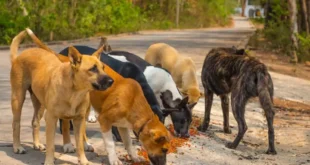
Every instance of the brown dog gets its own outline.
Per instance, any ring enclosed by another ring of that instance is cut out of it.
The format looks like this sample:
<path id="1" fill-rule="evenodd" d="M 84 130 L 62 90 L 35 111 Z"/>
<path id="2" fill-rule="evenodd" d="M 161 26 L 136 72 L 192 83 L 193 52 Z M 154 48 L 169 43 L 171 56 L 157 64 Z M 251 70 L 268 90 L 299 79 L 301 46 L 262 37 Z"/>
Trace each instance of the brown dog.
<path id="1" fill-rule="evenodd" d="M 78 157 L 81 164 L 87 164 L 88 160 L 85 156 L 83 142 L 83 133 L 85 130 L 83 122 L 85 123 L 85 116 L 89 107 L 89 91 L 94 90 L 105 90 L 114 82 L 103 70 L 103 64 L 97 59 L 103 49 L 100 49 L 91 56 L 82 56 L 74 47 L 70 47 L 69 54 L 70 63 L 62 63 L 53 53 L 39 48 L 31 48 L 24 51 L 17 57 L 18 47 L 20 43 L 26 34 L 26 31 L 21 31 L 13 40 L 10 48 L 12 65 L 11 72 L 11 79 L 12 95 L 11 102 L 13 117 L 13 146 L 14 152 L 20 154 L 25 153 L 25 149 L 20 145 L 20 126 L 21 112 L 27 89 L 30 93 L 34 108 L 33 129 L 34 149 L 44 149 L 44 145 L 39 142 L 39 136 L 40 120 L 44 112 L 44 108 L 48 109 L 45 116 L 46 124 L 46 143 L 47 143 L 45 164 L 54 164 L 54 143 L 55 129 L 58 118 L 67 119 L 73 119 L 75 130 L 76 143 L 78 150 Z M 27 29 L 28 33 L 32 33 L 30 29 Z"/>
<path id="2" fill-rule="evenodd" d="M 129 129 L 133 129 L 135 133 L 137 133 L 139 139 L 146 150 L 152 163 L 155 165 L 162 165 L 166 164 L 166 156 L 169 146 L 170 134 L 163 124 L 159 120 L 157 116 L 152 111 L 144 96 L 140 85 L 135 81 L 128 78 L 124 78 L 108 66 L 104 64 L 104 71 L 113 78 L 114 82 L 110 88 L 104 91 L 94 91 L 90 93 L 90 97 L 92 105 L 99 114 L 98 118 L 101 128 L 106 149 L 109 155 L 109 161 L 111 165 L 118 165 L 122 163 L 117 157 L 111 130 L 112 125 L 118 127 L 120 135 L 123 140 L 125 147 L 132 159 L 137 162 L 143 159 L 136 155 L 136 151 L 132 145 L 132 141 L 129 135 Z M 64 139 L 70 139 L 69 130 L 69 120 L 63 120 L 63 133 Z M 32 34 L 31 37 L 38 46 L 50 52 L 53 52 L 40 41 L 36 36 Z M 68 56 L 58 55 L 59 59 L 63 62 L 69 61 Z M 84 131 L 84 141 L 87 141 L 86 133 Z"/>
<path id="3" fill-rule="evenodd" d="M 176 49 L 167 44 L 163 43 L 158 43 L 150 46 L 146 53 L 145 60 L 154 66 L 158 66 L 163 68 L 169 71 L 178 88 L 179 88 L 182 93 L 189 96 L 189 102 L 190 104 L 198 102 L 199 98 L 202 96 L 199 90 L 199 86 L 198 81 L 196 75 L 196 68 L 194 63 L 190 57 L 180 56 Z"/>
<path id="4" fill-rule="evenodd" d="M 136 162 L 144 160 L 138 156 L 135 149 L 133 147 L 131 138 L 129 134 L 129 129 L 133 129 L 136 134 L 149 155 L 151 162 L 156 165 L 162 165 L 166 164 L 166 152 L 168 151 L 169 145 L 170 134 L 158 118 L 152 111 L 144 96 L 140 85 L 135 81 L 128 78 L 124 78 L 108 66 L 104 64 L 104 70 L 114 81 L 113 85 L 108 89 L 104 91 L 93 91 L 90 93 L 91 103 L 94 108 L 99 114 L 98 120 L 100 124 L 105 146 L 108 153 L 109 161 L 111 165 L 118 165 L 122 163 L 117 157 L 111 130 L 112 126 L 117 126 L 126 149 L 132 160 Z M 60 59 L 64 61 L 64 62 L 68 60 L 65 56 L 59 55 Z M 70 127 L 64 127 L 68 130 L 63 130 L 63 132 L 68 132 Z M 63 124 L 69 125 L 67 121 L 63 121 Z M 65 133 L 62 135 L 67 136 L 67 134 Z"/>

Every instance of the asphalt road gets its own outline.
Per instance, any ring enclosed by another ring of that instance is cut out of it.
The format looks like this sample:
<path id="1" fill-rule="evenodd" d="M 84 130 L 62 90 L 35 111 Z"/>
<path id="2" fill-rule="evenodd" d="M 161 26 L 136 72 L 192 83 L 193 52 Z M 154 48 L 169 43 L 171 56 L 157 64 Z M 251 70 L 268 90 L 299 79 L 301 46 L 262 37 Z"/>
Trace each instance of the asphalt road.
<path id="1" fill-rule="evenodd" d="M 256 102 L 252 102 L 246 107 L 249 111 L 246 115 L 249 129 L 242 144 L 235 151 L 224 148 L 225 142 L 233 139 L 237 132 L 236 123 L 231 115 L 230 119 L 233 131 L 232 135 L 226 135 L 221 131 L 222 127 L 222 117 L 219 99 L 215 97 L 211 116 L 212 124 L 211 129 L 205 135 L 192 138 L 190 143 L 192 147 L 182 147 L 177 154 L 170 154 L 168 157 L 168 164 L 310 164 L 310 135 L 309 118 L 301 118 L 278 119 L 285 123 L 288 121 L 302 121 L 303 124 L 292 127 L 289 126 L 284 129 L 279 129 L 283 127 L 276 127 L 276 145 L 279 154 L 276 156 L 270 156 L 263 154 L 267 147 L 267 129 L 265 120 L 261 112 L 260 106 Z M 108 37 L 108 41 L 114 50 L 123 50 L 131 52 L 143 57 L 148 47 L 153 43 L 164 42 L 174 47 L 183 55 L 192 57 L 196 64 L 198 72 L 197 76 L 200 77 L 200 73 L 203 61 L 205 56 L 211 48 L 218 47 L 233 46 L 242 46 L 253 30 L 252 26 L 246 19 L 234 16 L 235 26 L 230 28 L 214 28 L 206 29 L 141 32 L 135 35 L 119 36 Z M 33 113 L 31 102 L 28 97 L 23 108 L 21 127 L 21 141 L 28 151 L 26 155 L 17 155 L 12 152 L 12 128 L 11 126 L 12 118 L 10 102 L 10 92 L 9 73 L 10 69 L 9 50 L 0 50 L 0 56 L 0 146 L 0 165 L 13 164 L 29 164 L 34 165 L 43 163 L 45 156 L 43 152 L 32 150 L 32 144 L 31 121 Z M 275 86 L 275 96 L 281 98 L 310 103 L 310 82 L 300 79 L 275 73 L 271 73 Z M 94 164 L 107 163 L 107 158 L 102 146 L 101 135 L 99 131 L 99 124 L 88 124 L 88 133 L 91 142 L 95 148 L 96 153 L 87 153 L 88 160 Z M 77 164 L 76 154 L 63 154 L 62 149 L 62 138 L 58 133 L 56 136 L 56 151 L 55 155 L 57 164 Z M 199 103 L 195 108 L 194 113 L 199 116 L 203 115 L 204 101 L 202 98 Z M 99 43 L 99 39 L 94 39 L 90 41 L 78 43 L 78 45 L 88 45 L 96 48 Z M 45 145 L 45 124 L 43 119 L 41 122 L 41 140 Z M 50 46 L 54 51 L 59 51 L 68 46 L 68 43 Z M 120 156 L 125 154 L 121 143 L 117 143 L 117 149 Z"/>

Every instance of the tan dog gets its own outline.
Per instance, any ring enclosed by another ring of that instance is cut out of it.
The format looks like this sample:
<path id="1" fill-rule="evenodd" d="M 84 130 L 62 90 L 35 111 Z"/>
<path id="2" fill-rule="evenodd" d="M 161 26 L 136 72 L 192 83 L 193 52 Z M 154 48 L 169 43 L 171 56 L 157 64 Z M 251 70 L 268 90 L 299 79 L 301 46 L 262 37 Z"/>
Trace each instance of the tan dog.
<path id="1" fill-rule="evenodd" d="M 13 40 L 10 48 L 12 65 L 11 72 L 11 79 L 12 95 L 11 102 L 13 117 L 13 148 L 15 153 L 22 154 L 26 152 L 20 143 L 20 126 L 21 112 L 27 89 L 30 93 L 34 108 L 33 129 L 34 149 L 44 149 L 44 145 L 39 142 L 39 136 L 40 120 L 44 112 L 45 107 L 47 110 L 45 115 L 46 125 L 46 144 L 47 142 L 45 164 L 54 164 L 54 143 L 55 129 L 58 118 L 69 119 L 73 119 L 75 130 L 76 145 L 78 150 L 78 158 L 81 164 L 87 164 L 88 160 L 85 156 L 83 142 L 83 134 L 85 130 L 83 122 L 85 123 L 85 116 L 89 107 L 89 91 L 96 89 L 99 90 L 105 90 L 114 82 L 103 70 L 103 66 L 98 57 L 102 51 L 101 49 L 94 53 L 93 56 L 82 56 L 74 47 L 70 47 L 69 52 L 70 63 L 61 63 L 55 54 L 39 48 L 32 48 L 25 50 L 18 56 L 17 55 L 19 44 L 26 35 L 26 31 L 21 31 Z M 31 29 L 26 29 L 31 33 Z"/>
<path id="2" fill-rule="evenodd" d="M 124 78 L 108 66 L 104 64 L 104 71 L 115 81 L 110 88 L 104 91 L 94 91 L 90 93 L 90 97 L 92 105 L 99 114 L 98 118 L 101 128 L 106 149 L 109 155 L 109 161 L 111 165 L 118 165 L 123 163 L 117 158 L 115 151 L 115 145 L 112 136 L 111 129 L 112 125 L 118 127 L 120 135 L 123 140 L 125 147 L 132 159 L 137 162 L 143 159 L 136 155 L 136 151 L 132 145 L 132 141 L 129 135 L 129 129 L 133 129 L 138 135 L 139 139 L 146 150 L 152 163 L 156 165 L 162 165 L 166 164 L 166 156 L 169 146 L 170 134 L 163 124 L 159 120 L 157 116 L 152 111 L 144 96 L 140 85 L 135 81 L 128 78 Z M 64 139 L 70 139 L 69 130 L 69 120 L 63 120 L 63 133 Z M 32 34 L 31 37 L 38 46 L 50 52 L 53 52 L 39 40 L 36 36 Z M 68 56 L 58 55 L 59 59 L 63 62 L 69 61 Z M 84 132 L 84 141 L 87 142 L 86 132 Z"/>
<path id="3" fill-rule="evenodd" d="M 180 56 L 177 50 L 167 44 L 163 43 L 158 43 L 150 46 L 146 53 L 145 60 L 154 66 L 158 66 L 168 70 L 171 74 L 177 86 L 182 93 L 189 96 L 189 103 L 194 103 L 198 102 L 199 98 L 201 97 L 201 93 L 200 93 L 198 81 L 196 75 L 196 68 L 194 63 L 190 57 Z"/>

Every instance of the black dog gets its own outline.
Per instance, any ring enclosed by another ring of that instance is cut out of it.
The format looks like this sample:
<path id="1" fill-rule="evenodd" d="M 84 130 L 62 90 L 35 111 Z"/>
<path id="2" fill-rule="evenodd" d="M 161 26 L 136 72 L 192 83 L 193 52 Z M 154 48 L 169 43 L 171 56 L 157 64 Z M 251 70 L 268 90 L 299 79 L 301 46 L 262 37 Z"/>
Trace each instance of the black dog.
<path id="1" fill-rule="evenodd" d="M 276 154 L 274 143 L 274 136 L 273 119 L 275 113 L 273 109 L 273 83 L 269 73 L 268 72 L 266 66 L 257 60 L 244 54 L 244 50 L 236 51 L 236 49 L 230 48 L 217 48 L 210 51 L 206 57 L 203 66 L 201 77 L 205 93 L 205 114 L 203 122 L 198 129 L 201 131 L 206 131 L 209 125 L 210 119 L 210 114 L 213 98 L 213 93 L 221 97 L 221 101 L 224 120 L 224 133 L 231 133 L 229 126 L 229 103 L 228 94 L 231 93 L 231 100 L 232 111 L 238 124 L 238 132 L 237 136 L 233 142 L 226 145 L 226 147 L 234 149 L 236 148 L 243 137 L 247 129 L 246 121 L 244 117 L 246 104 L 249 98 L 258 96 L 261 105 L 264 110 L 268 124 L 269 147 L 266 153 L 269 154 Z"/>
<path id="2" fill-rule="evenodd" d="M 102 54 L 100 58 L 101 61 L 106 64 L 121 75 L 126 78 L 131 78 L 137 81 L 140 85 L 143 91 L 144 95 L 152 109 L 155 114 L 159 117 L 160 121 L 164 122 L 166 116 L 172 113 L 180 113 L 178 112 L 178 108 L 165 109 L 161 110 L 154 93 L 153 92 L 151 88 L 148 84 L 141 70 L 134 64 L 127 62 L 122 62 L 111 57 L 110 57 L 106 54 L 102 53 Z M 91 54 L 96 51 L 96 49 L 86 46 L 73 46 L 82 54 Z M 119 134 L 115 131 L 118 130 L 114 128 L 114 129 L 113 133 L 118 141 L 120 141 L 121 140 Z M 68 55 L 68 48 L 66 48 L 59 52 L 59 54 L 64 55 Z M 187 100 L 182 101 L 179 106 L 184 108 L 184 104 L 187 104 Z M 178 114 L 174 116 L 179 116 Z M 60 128 L 62 128 L 61 125 Z"/>

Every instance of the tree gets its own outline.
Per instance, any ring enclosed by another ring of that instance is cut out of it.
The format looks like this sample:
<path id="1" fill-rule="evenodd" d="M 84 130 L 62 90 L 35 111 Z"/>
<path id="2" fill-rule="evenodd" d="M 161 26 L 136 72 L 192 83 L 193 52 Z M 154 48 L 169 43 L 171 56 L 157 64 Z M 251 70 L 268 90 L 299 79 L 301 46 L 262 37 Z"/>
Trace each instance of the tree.
<path id="1" fill-rule="evenodd" d="M 308 36 L 309 34 L 309 25 L 308 18 L 307 5 L 306 0 L 300 0 L 301 11 L 300 9 L 300 11 L 302 20 L 301 18 L 301 24 L 303 27 L 304 28 L 300 28 L 305 31 Z"/>
<path id="2" fill-rule="evenodd" d="M 291 61 L 295 63 L 299 62 L 298 61 L 297 55 L 298 45 L 298 41 L 296 36 L 298 33 L 297 15 L 297 9 L 296 0 L 288 0 L 289 9 L 290 13 L 290 22 L 291 38 L 292 44 Z"/>
<path id="3" fill-rule="evenodd" d="M 246 4 L 247 0 L 241 0 L 242 11 L 241 16 L 245 16 L 245 12 Z"/>

